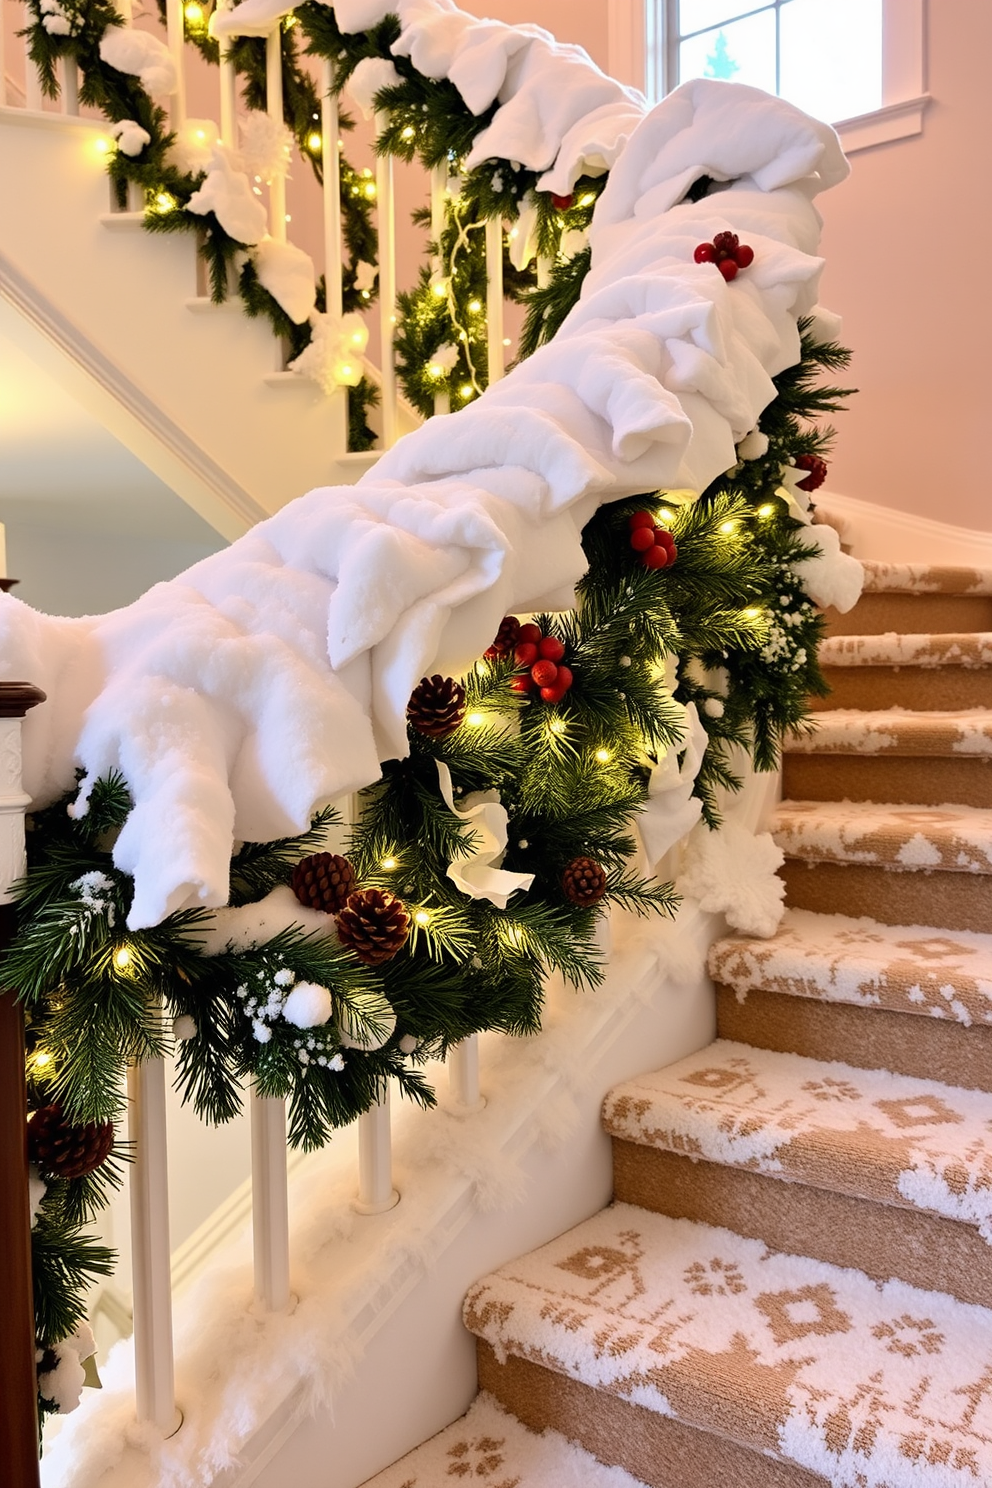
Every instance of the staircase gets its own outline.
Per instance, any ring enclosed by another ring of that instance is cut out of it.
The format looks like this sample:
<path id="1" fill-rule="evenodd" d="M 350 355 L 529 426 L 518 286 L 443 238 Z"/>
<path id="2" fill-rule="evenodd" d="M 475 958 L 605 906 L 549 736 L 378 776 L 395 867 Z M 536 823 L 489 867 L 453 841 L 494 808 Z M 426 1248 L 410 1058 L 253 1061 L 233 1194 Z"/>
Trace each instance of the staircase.
<path id="1" fill-rule="evenodd" d="M 605 1102 L 605 1126 L 613 1138 L 615 1203 L 587 1222 L 476 1283 L 465 1301 L 465 1321 L 477 1340 L 481 1394 L 467 1416 L 373 1480 L 374 1488 L 439 1488 L 464 1477 L 498 1488 L 631 1487 L 732 1488 L 959 1488 L 992 1482 L 992 629 L 992 572 L 870 565 L 865 597 L 847 617 L 832 616 L 823 658 L 832 687 L 811 738 L 790 745 L 774 834 L 784 851 L 789 910 L 773 939 L 724 938 L 710 953 L 718 1000 L 718 1040 L 693 1056 L 617 1087 Z"/>

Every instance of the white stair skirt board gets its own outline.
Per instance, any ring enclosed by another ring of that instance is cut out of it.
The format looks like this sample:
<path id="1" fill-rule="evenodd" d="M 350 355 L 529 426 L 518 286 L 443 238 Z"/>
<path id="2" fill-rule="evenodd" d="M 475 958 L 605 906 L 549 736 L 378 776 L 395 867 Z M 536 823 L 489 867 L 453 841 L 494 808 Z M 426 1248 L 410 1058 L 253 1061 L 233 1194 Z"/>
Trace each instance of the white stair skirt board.
<path id="1" fill-rule="evenodd" d="M 591 1488 L 643 1488 L 643 1484 L 620 1467 L 606 1466 L 580 1447 L 551 1429 L 539 1434 L 529 1430 L 488 1395 L 480 1395 L 465 1416 L 370 1481 L 364 1488 L 451 1488 L 460 1483 L 475 1483 L 492 1488 Z"/>
<path id="2" fill-rule="evenodd" d="M 836 526 L 856 557 L 896 563 L 959 564 L 968 567 L 992 567 L 992 513 L 987 530 L 968 529 L 822 489 L 813 498 L 821 520 Z"/>

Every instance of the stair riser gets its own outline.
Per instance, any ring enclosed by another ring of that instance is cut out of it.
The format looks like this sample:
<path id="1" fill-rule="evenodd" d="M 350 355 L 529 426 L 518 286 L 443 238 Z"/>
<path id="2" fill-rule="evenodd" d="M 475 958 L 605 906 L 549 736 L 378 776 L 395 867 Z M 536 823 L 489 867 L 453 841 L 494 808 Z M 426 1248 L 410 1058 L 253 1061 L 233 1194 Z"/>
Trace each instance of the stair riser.
<path id="1" fill-rule="evenodd" d="M 717 1036 L 766 1049 L 844 1063 L 865 1069 L 882 1068 L 907 1076 L 933 1080 L 992 1093 L 992 1026 L 967 1027 L 951 1019 L 939 1020 L 925 1014 L 899 1013 L 876 1007 L 863 1007 L 759 990 L 749 992 L 742 1002 L 732 989 L 717 984 Z"/>
<path id="2" fill-rule="evenodd" d="M 918 1287 L 945 1291 L 963 1301 L 983 1306 L 992 1304 L 992 1252 L 973 1226 L 915 1210 L 871 1201 L 801 1183 L 792 1183 L 751 1171 L 690 1158 L 613 1138 L 615 1199 L 667 1215 L 724 1227 L 746 1237 L 763 1240 L 771 1249 L 858 1269 L 880 1282 L 896 1277 Z"/>
<path id="3" fill-rule="evenodd" d="M 956 756 L 952 757 L 786 753 L 783 758 L 783 794 L 786 799 L 828 801 L 844 800 L 927 805 L 958 804 L 992 808 L 992 760 L 984 756 Z"/>
<path id="4" fill-rule="evenodd" d="M 883 634 L 891 631 L 903 634 L 943 633 L 992 630 L 992 596 L 982 595 L 922 594 L 886 593 L 865 593 L 852 610 L 842 615 L 833 608 L 824 612 L 829 635 Z"/>
<path id="5" fill-rule="evenodd" d="M 985 668 L 903 666 L 899 668 L 882 666 L 878 667 L 823 667 L 823 675 L 832 692 L 825 698 L 810 698 L 810 709 L 815 712 L 838 708 L 870 710 L 899 707 L 917 711 L 949 710 L 992 706 L 992 672 Z"/>
<path id="6" fill-rule="evenodd" d="M 479 1387 L 491 1394 L 528 1427 L 538 1433 L 549 1427 L 576 1441 L 606 1464 L 618 1465 L 653 1488 L 711 1488 L 720 1483 L 730 1488 L 823 1488 L 829 1480 L 796 1466 L 776 1461 L 717 1434 L 640 1407 L 511 1354 L 501 1364 L 487 1342 L 477 1342 Z"/>
<path id="7" fill-rule="evenodd" d="M 842 914 L 855 917 L 867 915 L 884 923 L 902 925 L 936 925 L 952 930 L 969 930 L 992 933 L 992 877 L 979 874 L 941 872 L 897 872 L 857 864 L 811 863 L 788 859 L 780 872 L 786 884 L 788 905 L 827 914 Z"/>

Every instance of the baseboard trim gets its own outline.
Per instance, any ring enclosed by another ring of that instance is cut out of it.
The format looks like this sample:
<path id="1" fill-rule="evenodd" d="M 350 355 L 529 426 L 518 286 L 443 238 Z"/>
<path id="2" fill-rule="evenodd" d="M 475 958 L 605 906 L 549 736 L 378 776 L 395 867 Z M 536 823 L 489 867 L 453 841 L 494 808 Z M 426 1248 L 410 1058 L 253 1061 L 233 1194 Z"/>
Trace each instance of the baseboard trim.
<path id="1" fill-rule="evenodd" d="M 899 563 L 944 564 L 992 568 L 992 532 L 966 528 L 830 491 L 822 491 L 814 498 L 819 519 L 838 528 L 842 538 L 857 558 Z"/>

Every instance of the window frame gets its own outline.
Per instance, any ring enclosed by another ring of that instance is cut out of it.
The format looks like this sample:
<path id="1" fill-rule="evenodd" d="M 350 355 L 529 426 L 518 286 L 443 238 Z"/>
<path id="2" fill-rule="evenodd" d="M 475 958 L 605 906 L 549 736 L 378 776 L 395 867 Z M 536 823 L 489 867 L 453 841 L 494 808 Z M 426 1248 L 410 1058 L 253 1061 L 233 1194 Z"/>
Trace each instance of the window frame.
<path id="1" fill-rule="evenodd" d="M 846 153 L 921 134 L 929 95 L 926 90 L 926 0 L 883 0 L 882 105 L 871 112 L 834 123 Z M 610 74 L 643 90 L 654 103 L 671 91 L 678 72 L 677 0 L 608 0 L 608 45 Z"/>

